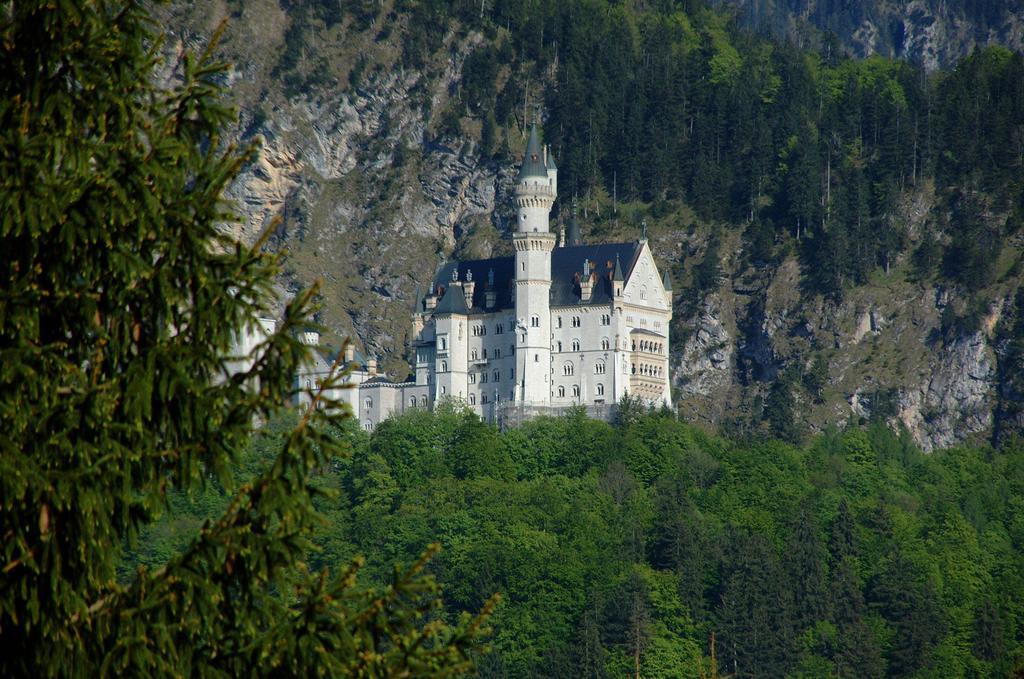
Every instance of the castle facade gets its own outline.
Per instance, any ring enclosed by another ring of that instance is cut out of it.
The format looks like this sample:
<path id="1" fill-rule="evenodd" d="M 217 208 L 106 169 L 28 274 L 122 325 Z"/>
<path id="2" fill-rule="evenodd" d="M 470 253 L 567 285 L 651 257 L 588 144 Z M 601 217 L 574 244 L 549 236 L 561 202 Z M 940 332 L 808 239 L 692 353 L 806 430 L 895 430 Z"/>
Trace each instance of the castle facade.
<path id="1" fill-rule="evenodd" d="M 538 414 L 555 414 L 572 405 L 584 405 L 594 416 L 608 415 L 616 402 L 628 393 L 656 406 L 671 405 L 669 381 L 669 328 L 672 315 L 672 293 L 668 275 L 661 276 L 646 239 L 624 243 L 585 244 L 574 216 L 559 243 L 550 228 L 549 215 L 557 195 L 557 167 L 547 148 L 541 145 L 533 127 L 515 188 L 516 229 L 513 235 L 514 256 L 446 263 L 438 269 L 427 292 L 418 298 L 412 318 L 414 361 L 412 377 L 398 384 L 377 373 L 376 363 L 351 354 L 346 359 L 351 387 L 328 395 L 348 403 L 364 428 L 370 431 L 387 416 L 414 408 L 429 408 L 447 398 L 461 401 L 487 421 L 507 423 Z M 316 353 L 313 364 L 297 375 L 298 387 L 310 387 L 329 372 L 329 364 Z M 311 334 L 305 340 L 314 345 L 318 339 Z"/>

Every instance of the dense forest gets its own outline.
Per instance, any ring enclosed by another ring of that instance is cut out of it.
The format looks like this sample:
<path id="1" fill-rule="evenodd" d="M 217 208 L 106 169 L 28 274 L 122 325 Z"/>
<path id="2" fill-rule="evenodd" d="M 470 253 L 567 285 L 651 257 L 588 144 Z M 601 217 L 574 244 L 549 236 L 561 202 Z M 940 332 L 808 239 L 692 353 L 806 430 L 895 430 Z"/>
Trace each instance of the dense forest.
<path id="1" fill-rule="evenodd" d="M 440 39 L 453 12 L 469 25 L 494 35 L 492 42 L 468 57 L 454 114 L 480 118 L 485 145 L 496 143 L 495 125 L 510 129 L 531 115 L 530 106 L 547 112 L 546 132 L 560 163 L 560 186 L 567 195 L 592 196 L 595 191 L 620 201 L 643 201 L 657 216 L 683 201 L 703 218 L 745 226 L 748 259 L 757 264 L 771 261 L 784 245 L 799 251 L 809 290 L 837 297 L 847 285 L 863 283 L 875 268 L 886 268 L 913 243 L 896 207 L 901 196 L 931 182 L 948 218 L 913 236 L 919 276 L 937 273 L 973 292 L 993 282 L 1003 237 L 1020 231 L 1024 210 L 1024 57 L 999 47 L 976 52 L 950 72 L 929 76 L 909 63 L 876 57 L 863 60 L 840 59 L 838 50 L 812 53 L 759 37 L 697 1 L 624 4 L 595 0 L 528 2 L 498 1 L 483 14 L 478 3 L 416 2 L 416 24 L 436 27 L 422 34 Z M 504 64 L 530 64 L 521 77 L 502 77 Z M 412 65 L 420 63 L 419 42 L 407 43 L 406 60 Z"/>
<path id="2" fill-rule="evenodd" d="M 496 591 L 504 597 L 492 620 L 491 650 L 477 659 L 482 676 L 578 676 L 711 677 L 713 654 L 720 674 L 738 677 L 1018 677 L 1024 666 L 1024 446 L 957 448 L 924 456 L 903 436 L 878 423 L 825 433 L 801 448 L 776 441 L 736 443 L 706 433 L 663 412 L 650 412 L 626 401 L 613 424 L 588 419 L 580 412 L 559 419 L 543 418 L 502 433 L 455 405 L 386 421 L 370 436 L 354 427 L 331 434 L 350 445 L 351 457 L 334 459 L 317 475 L 323 521 L 307 564 L 340 572 L 356 554 L 365 554 L 371 581 L 387 582 L 396 563 L 411 563 L 434 540 L 443 548 L 430 567 L 444 586 L 443 617 L 453 620 L 463 611 L 476 611 Z M 172 496 L 168 515 L 145 532 L 123 563 L 122 572 L 164 563 L 206 519 L 221 512 L 229 496 L 212 480 L 204 491 Z M 242 482 L 271 461 L 287 419 L 268 426 L 235 470 Z"/>

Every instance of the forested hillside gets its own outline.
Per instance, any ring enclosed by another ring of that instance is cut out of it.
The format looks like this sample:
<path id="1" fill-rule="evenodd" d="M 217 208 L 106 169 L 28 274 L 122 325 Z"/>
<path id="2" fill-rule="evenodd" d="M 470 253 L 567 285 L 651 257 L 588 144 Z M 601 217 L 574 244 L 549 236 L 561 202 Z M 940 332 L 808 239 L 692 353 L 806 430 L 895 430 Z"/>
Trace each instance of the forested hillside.
<path id="1" fill-rule="evenodd" d="M 264 150 L 233 190 L 249 216 L 250 235 L 278 214 L 285 218 L 274 242 L 289 251 L 285 287 L 296 291 L 320 276 L 329 344 L 352 334 L 398 378 L 405 374 L 412 293 L 446 257 L 492 256 L 508 251 L 510 181 L 527 122 L 537 116 L 561 166 L 556 220 L 564 220 L 576 202 L 587 240 L 636 239 L 645 221 L 659 265 L 669 270 L 678 295 L 671 350 L 676 401 L 685 417 L 711 423 L 739 436 L 772 433 L 796 441 L 827 426 L 880 417 L 905 426 L 925 449 L 971 439 L 999 441 L 1024 426 L 1020 338 L 1024 195 L 1024 63 L 1020 54 L 999 46 L 978 50 L 942 72 L 877 56 L 857 61 L 824 43 L 801 45 L 747 30 L 741 15 L 694 0 L 659 2 L 455 0 L 333 2 L 234 0 L 208 9 L 175 4 L 164 17 L 178 40 L 199 41 L 221 17 L 228 20 L 223 55 L 238 65 L 231 89 L 242 110 L 241 138 L 261 138 Z M 973 17 L 984 8 L 944 2 L 943 7 Z M 829 4 L 816 3 L 815 13 L 834 16 Z"/>
<path id="2" fill-rule="evenodd" d="M 561 419 L 540 419 L 503 434 L 453 406 L 387 421 L 370 437 L 356 428 L 334 434 L 352 445 L 351 459 L 335 459 L 318 477 L 324 523 L 306 563 L 338 572 L 357 554 L 365 554 L 372 579 L 386 583 L 393 563 L 410 563 L 434 540 L 444 548 L 431 567 L 445 588 L 444 619 L 455 620 L 461 611 L 476 611 L 496 591 L 504 596 L 493 620 L 492 652 L 477 659 L 482 677 L 623 677 L 711 677 L 712 639 L 720 674 L 737 677 L 1010 677 L 1024 671 L 1024 449 L 1019 444 L 921 453 L 905 435 L 895 435 L 881 423 L 827 432 L 801 447 L 774 441 L 737 445 L 680 422 L 667 413 L 650 413 L 627 404 L 615 425 L 589 420 L 581 412 Z M 162 564 L 203 520 L 218 513 L 228 498 L 213 484 L 203 493 L 172 498 L 170 514 L 143 536 L 123 567 Z M 270 426 L 235 471 L 241 482 L 269 461 L 286 422 Z"/>

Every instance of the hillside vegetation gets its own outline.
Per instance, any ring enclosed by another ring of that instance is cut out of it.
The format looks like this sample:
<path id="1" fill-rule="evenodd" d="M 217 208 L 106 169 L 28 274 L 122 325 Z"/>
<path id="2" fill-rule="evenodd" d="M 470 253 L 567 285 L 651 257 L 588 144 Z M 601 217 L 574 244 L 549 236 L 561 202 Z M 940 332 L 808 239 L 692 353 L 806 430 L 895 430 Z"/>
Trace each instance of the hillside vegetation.
<path id="1" fill-rule="evenodd" d="M 238 65 L 232 88 L 243 112 L 242 136 L 263 138 L 264 152 L 235 189 L 250 218 L 250 233 L 278 213 L 285 218 L 275 242 L 289 252 L 285 286 L 295 291 L 322 277 L 328 342 L 353 334 L 399 379 L 405 374 L 411 298 L 442 259 L 508 253 L 510 181 L 527 122 L 538 116 L 561 167 L 556 224 L 577 204 L 587 240 L 636 239 L 645 220 L 659 265 L 670 270 L 678 296 L 672 348 L 674 395 L 684 414 L 747 436 L 770 430 L 794 440 L 846 421 L 882 417 L 905 426 L 925 450 L 970 438 L 1000 441 L 1024 426 L 1021 355 L 1017 348 L 1024 231 L 1024 63 L 1020 54 L 999 46 L 974 51 L 950 69 L 936 72 L 876 55 L 855 61 L 828 44 L 773 41 L 748 30 L 729 12 L 698 1 L 623 3 L 601 1 L 452 0 L 335 2 L 235 0 L 206 10 L 174 6 L 166 20 L 186 42 L 202 35 L 222 17 L 230 19 L 223 52 Z M 773 426 L 768 400 L 785 408 L 797 426 L 786 433 Z M 944 3 L 963 22 L 981 22 L 986 8 Z M 814 15 L 835 16 L 846 10 L 818 2 Z"/>
<path id="2" fill-rule="evenodd" d="M 476 611 L 496 591 L 504 598 L 493 617 L 492 652 L 476 658 L 482 677 L 621 677 L 639 670 L 642 677 L 711 676 L 711 639 L 721 674 L 738 677 L 1009 677 L 1024 670 L 1024 447 L 958 448 L 923 455 L 909 440 L 879 424 L 826 432 L 801 448 L 773 440 L 740 446 L 679 422 L 668 413 L 650 413 L 627 405 L 615 425 L 591 420 L 580 412 L 561 419 L 540 419 L 503 434 L 454 406 L 385 421 L 370 437 L 353 427 L 333 434 L 352 445 L 351 459 L 335 459 L 317 478 L 324 523 L 306 560 L 311 568 L 343 569 L 355 554 L 366 554 L 372 579 L 387 583 L 393 563 L 408 563 L 435 539 L 444 547 L 431 568 L 444 587 L 443 619 L 456 620 L 461 611 Z M 144 535 L 124 566 L 164 563 L 181 539 L 228 500 L 215 486 L 201 493 L 173 498 L 168 516 Z M 267 463 L 284 421 L 258 439 L 236 474 L 240 482 Z"/>

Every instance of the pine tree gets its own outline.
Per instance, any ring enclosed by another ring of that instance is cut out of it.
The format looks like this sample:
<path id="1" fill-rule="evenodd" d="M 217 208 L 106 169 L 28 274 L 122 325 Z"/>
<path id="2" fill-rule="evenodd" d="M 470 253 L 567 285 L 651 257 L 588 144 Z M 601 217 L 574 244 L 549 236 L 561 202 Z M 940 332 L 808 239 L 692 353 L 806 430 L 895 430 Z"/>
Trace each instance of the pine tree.
<path id="1" fill-rule="evenodd" d="M 309 353 L 294 337 L 312 312 L 313 288 L 288 304 L 279 328 L 262 343 L 250 369 L 234 374 L 230 352 L 237 334 L 271 309 L 276 259 L 238 243 L 224 231 L 236 219 L 220 196 L 250 154 L 225 144 L 219 132 L 234 116 L 218 99 L 225 68 L 205 54 L 181 53 L 168 88 L 157 86 L 160 48 L 143 4 L 129 0 L 79 3 L 20 2 L 6 7 L 0 29 L 0 230 L 6 249 L 0 268 L 0 519 L 3 530 L 0 588 L 0 676 L 194 675 L 258 675 L 429 674 L 467 672 L 480 618 L 454 629 L 428 619 L 439 605 L 436 584 L 420 575 L 423 559 L 381 591 L 354 591 L 358 562 L 335 577 L 309 573 L 302 560 L 315 523 L 313 472 L 344 451 L 325 431 L 336 416 L 312 406 L 298 422 L 271 467 L 237 489 L 223 517 L 206 525 L 184 551 L 156 570 L 141 569 L 126 583 L 115 578 L 122 546 L 165 506 L 169 491 L 196 487 L 216 478 L 228 486 L 232 463 L 247 444 L 255 421 L 266 421 L 290 401 L 294 371 Z"/>

